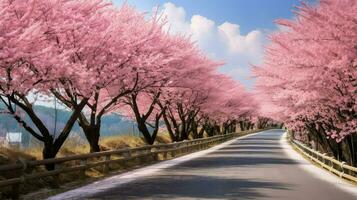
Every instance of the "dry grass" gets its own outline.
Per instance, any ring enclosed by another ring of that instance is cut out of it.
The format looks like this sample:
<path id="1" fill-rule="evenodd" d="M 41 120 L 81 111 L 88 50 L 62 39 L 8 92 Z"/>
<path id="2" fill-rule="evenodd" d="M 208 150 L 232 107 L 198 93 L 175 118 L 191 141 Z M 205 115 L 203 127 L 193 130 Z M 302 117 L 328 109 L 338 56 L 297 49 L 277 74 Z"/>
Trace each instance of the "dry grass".
<path id="1" fill-rule="evenodd" d="M 125 148 L 136 147 L 143 146 L 145 145 L 145 141 L 143 138 L 134 136 L 127 135 L 124 135 L 120 136 L 113 136 L 102 138 L 100 142 L 100 145 L 103 149 L 108 150 L 118 149 Z"/>
<path id="2" fill-rule="evenodd" d="M 20 158 L 28 160 L 34 160 L 37 158 L 27 153 L 20 151 L 8 149 L 9 148 L 0 147 L 0 165 L 2 165 L 15 162 L 19 160 Z"/>
<path id="3" fill-rule="evenodd" d="M 20 157 L 28 160 L 32 160 L 36 159 L 38 160 L 42 159 L 42 145 L 38 143 L 32 147 L 25 150 L 11 150 L 0 146 L 0 165 L 18 161 Z M 102 150 L 114 150 L 124 148 L 131 148 L 138 147 L 146 145 L 145 141 L 142 137 L 127 135 L 119 135 L 117 136 L 113 136 L 101 138 L 100 145 Z M 89 145 L 84 141 L 79 141 L 79 139 L 71 137 L 65 143 L 56 157 L 66 157 L 66 156 L 82 154 L 89 153 Z M 168 133 L 159 133 L 155 143 L 170 143 L 171 141 L 170 137 Z"/>
<path id="4" fill-rule="evenodd" d="M 0 146 L 0 165 L 3 165 L 16 162 L 20 159 L 33 160 L 37 159 L 38 160 L 42 159 L 42 145 L 37 142 L 31 148 L 24 150 L 11 150 Z M 117 149 L 138 147 L 146 145 L 145 141 L 142 137 L 126 135 L 120 135 L 116 136 L 106 137 L 100 140 L 100 145 L 102 150 L 113 150 Z M 69 184 L 80 184 L 105 176 L 102 172 L 101 167 L 97 168 L 93 168 L 86 171 L 85 177 L 81 176 L 77 173 L 69 173 L 61 174 L 61 185 L 63 186 Z M 82 141 L 78 138 L 70 137 L 65 143 L 56 157 L 61 157 L 89 153 L 89 146 L 86 141 Z M 41 193 L 47 194 L 53 183 L 53 178 L 47 177 L 49 178 L 30 181 L 31 184 L 21 185 L 21 194 L 29 194 L 31 197 L 31 192 L 38 191 L 32 194 Z M 137 167 L 152 162 L 150 159 L 143 158 L 128 162 L 123 165 L 119 163 L 112 165 L 113 173 Z M 156 143 L 171 143 L 170 136 L 166 133 L 159 133 L 156 140 Z M 10 188 L 4 188 L 0 190 L 0 199 L 4 198 L 8 198 L 11 192 Z M 10 174 L 8 173 L 5 175 L 0 173 L 0 179 L 7 178 L 16 177 L 19 172 L 14 172 Z M 35 170 L 43 171 L 45 169 L 40 168 Z M 65 165 L 72 165 L 73 163 L 69 162 Z"/>

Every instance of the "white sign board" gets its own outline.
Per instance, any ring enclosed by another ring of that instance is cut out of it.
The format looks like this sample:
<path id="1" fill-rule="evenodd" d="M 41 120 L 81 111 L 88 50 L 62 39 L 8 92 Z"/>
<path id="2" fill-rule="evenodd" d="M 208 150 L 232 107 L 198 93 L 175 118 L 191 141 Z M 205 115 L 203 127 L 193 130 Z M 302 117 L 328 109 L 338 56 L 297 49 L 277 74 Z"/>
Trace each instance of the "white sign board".
<path id="1" fill-rule="evenodd" d="M 6 141 L 9 143 L 21 143 L 22 139 L 22 133 L 20 132 L 10 132 L 6 133 Z"/>

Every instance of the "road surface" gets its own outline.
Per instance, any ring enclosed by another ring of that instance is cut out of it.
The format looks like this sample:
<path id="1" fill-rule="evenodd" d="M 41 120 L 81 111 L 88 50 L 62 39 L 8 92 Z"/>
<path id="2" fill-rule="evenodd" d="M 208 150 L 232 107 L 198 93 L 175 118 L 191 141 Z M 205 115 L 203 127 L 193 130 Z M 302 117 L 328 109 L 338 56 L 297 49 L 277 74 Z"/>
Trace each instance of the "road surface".
<path id="1" fill-rule="evenodd" d="M 73 196 L 69 199 L 229 199 L 296 200 L 352 200 L 357 199 L 355 194 L 346 191 L 336 186 L 337 182 L 333 183 L 323 180 L 315 176 L 306 170 L 300 165 L 311 165 L 308 163 L 301 163 L 297 160 L 288 156 L 281 141 L 282 130 L 269 130 L 237 140 L 226 146 L 196 158 L 179 164 L 175 166 L 162 169 L 144 177 L 136 178 L 130 182 L 113 187 L 108 186 L 108 188 L 95 193 L 90 190 L 85 198 L 82 189 L 81 196 Z M 57 196 L 58 200 L 66 196 Z M 352 186 L 352 190 L 357 189 L 357 186 Z"/>

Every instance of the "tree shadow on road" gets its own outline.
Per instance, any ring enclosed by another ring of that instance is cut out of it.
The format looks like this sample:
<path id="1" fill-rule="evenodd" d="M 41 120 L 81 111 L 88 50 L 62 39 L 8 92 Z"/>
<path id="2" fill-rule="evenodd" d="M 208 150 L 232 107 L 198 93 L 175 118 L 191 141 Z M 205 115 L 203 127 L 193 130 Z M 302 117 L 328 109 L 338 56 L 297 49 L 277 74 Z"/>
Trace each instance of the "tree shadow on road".
<path id="1" fill-rule="evenodd" d="M 275 138 L 271 137 L 251 137 L 247 138 L 244 138 L 237 141 L 253 141 L 251 140 L 256 141 L 266 141 L 279 142 L 280 139 Z"/>
<path id="2" fill-rule="evenodd" d="M 266 157 L 259 156 L 249 157 L 243 156 L 245 157 L 215 155 L 213 153 L 211 157 L 205 157 L 196 159 L 186 163 L 183 163 L 175 168 L 184 169 L 203 168 L 201 169 L 232 167 L 248 167 L 253 166 L 255 167 L 261 165 L 284 165 L 289 164 L 287 165 L 297 164 L 297 162 L 293 160 L 289 159 L 282 158 Z"/>
<path id="3" fill-rule="evenodd" d="M 241 149 L 248 150 L 271 150 L 282 149 L 282 147 L 276 146 L 265 146 L 249 145 L 234 145 L 236 146 L 230 145 L 232 146 L 222 148 L 217 151 L 222 150 L 237 150 Z"/>
<path id="4" fill-rule="evenodd" d="M 266 145 L 271 146 L 279 146 L 279 143 L 277 142 L 253 142 L 250 141 L 246 142 L 235 143 L 232 145 L 231 146 L 235 147 L 242 146 L 246 146 L 253 145 L 262 146 Z"/>
<path id="5" fill-rule="evenodd" d="M 208 154 L 211 155 L 249 155 L 266 154 L 276 154 L 281 152 L 276 151 L 272 151 L 256 150 L 252 151 L 246 150 L 221 150 L 223 151 L 218 150 L 218 151 Z"/>
<path id="6" fill-rule="evenodd" d="M 262 181 L 242 179 L 234 179 L 215 176 L 205 176 L 183 175 L 169 175 L 165 176 L 155 176 L 152 178 L 148 178 L 144 180 L 130 183 L 118 188 L 112 189 L 92 196 L 90 199 L 182 199 L 189 199 L 187 198 L 198 199 L 204 198 L 211 199 L 255 199 L 264 197 L 268 197 L 259 191 L 263 189 L 282 190 L 288 190 L 293 186 L 285 184 L 273 182 Z M 274 191 L 271 192 L 273 195 Z"/>

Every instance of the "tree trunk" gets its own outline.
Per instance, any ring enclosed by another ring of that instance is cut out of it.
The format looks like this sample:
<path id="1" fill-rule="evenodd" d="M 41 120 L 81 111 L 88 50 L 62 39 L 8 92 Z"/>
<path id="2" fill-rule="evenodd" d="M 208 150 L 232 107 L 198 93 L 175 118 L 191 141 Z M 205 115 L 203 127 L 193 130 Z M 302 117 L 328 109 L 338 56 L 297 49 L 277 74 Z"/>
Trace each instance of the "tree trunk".
<path id="1" fill-rule="evenodd" d="M 53 143 L 53 138 L 51 137 L 49 137 L 44 139 L 44 145 L 42 153 L 43 157 L 43 159 L 51 159 L 56 157 L 56 155 L 58 152 L 55 147 Z M 47 164 L 46 163 L 45 168 L 50 171 L 55 169 L 55 164 Z"/>
<path id="2" fill-rule="evenodd" d="M 219 125 L 215 124 L 213 130 L 214 128 L 214 134 L 216 135 L 220 135 L 221 133 L 221 129 Z"/>
<path id="3" fill-rule="evenodd" d="M 327 154 L 331 155 L 331 154 L 335 156 L 336 154 L 333 149 L 333 145 L 331 143 L 326 137 L 325 133 L 321 130 L 320 131 L 315 129 L 314 127 L 310 127 L 309 130 L 309 131 L 317 144 L 319 145 L 318 148 L 319 151 L 319 146 L 321 150 L 320 151 Z"/>
<path id="4" fill-rule="evenodd" d="M 350 147 L 352 154 L 352 166 L 357 166 L 357 149 L 355 149 L 356 145 L 357 145 L 357 141 L 355 137 L 356 136 L 352 134 L 348 137 L 350 137 L 349 142 L 350 140 Z"/>
<path id="5" fill-rule="evenodd" d="M 254 123 L 249 122 L 250 128 L 248 129 L 253 130 L 254 128 Z"/>
<path id="6" fill-rule="evenodd" d="M 241 131 L 245 131 L 245 128 L 244 123 L 245 122 L 241 121 L 239 122 Z"/>
<path id="7" fill-rule="evenodd" d="M 213 127 L 210 125 L 206 125 L 205 128 L 205 130 L 208 136 L 210 137 L 214 136 L 214 127 Z"/>
<path id="8" fill-rule="evenodd" d="M 344 139 L 344 140 L 340 142 L 341 146 L 342 154 L 342 160 L 349 164 L 349 165 L 353 165 L 352 152 L 351 153 L 350 148 L 347 140 L 346 140 L 347 138 Z"/>
<path id="9" fill-rule="evenodd" d="M 98 120 L 96 124 L 94 123 L 89 123 L 86 117 L 82 114 L 81 114 L 79 118 L 79 124 L 83 131 L 90 147 L 90 153 L 96 152 L 100 152 L 100 147 L 99 143 L 100 135 L 101 122 L 99 121 Z"/>
<path id="10" fill-rule="evenodd" d="M 222 128 L 222 133 L 224 134 L 228 133 L 228 127 L 227 123 L 223 123 Z"/>
<path id="11" fill-rule="evenodd" d="M 147 144 L 152 145 L 154 142 L 154 140 L 151 135 L 146 126 L 146 125 L 141 122 L 139 123 L 138 121 L 138 128 L 139 130 L 143 135 Z"/>
<path id="12" fill-rule="evenodd" d="M 29 103 L 28 99 L 24 96 L 19 95 L 18 98 L 8 95 L 8 103 L 4 101 L 4 99 L 0 96 L 1 101 L 6 105 L 10 113 L 15 114 L 16 112 L 13 107 L 12 103 L 16 104 L 19 107 L 25 112 L 35 126 L 37 128 L 38 132 L 31 128 L 22 118 L 17 115 L 13 115 L 14 119 L 23 126 L 23 128 L 27 131 L 33 136 L 44 144 L 42 155 L 43 155 L 43 159 L 49 159 L 54 158 L 69 135 L 72 128 L 79 116 L 82 110 L 87 103 L 88 99 L 82 99 L 80 103 L 76 105 L 74 111 L 71 115 L 65 126 L 58 136 L 55 138 L 51 135 L 47 127 L 33 109 L 32 105 Z M 52 170 L 56 167 L 52 164 L 46 165 L 46 169 Z"/>
<path id="13" fill-rule="evenodd" d="M 192 125 L 192 130 L 191 128 L 192 132 L 193 139 L 198 139 L 199 138 L 198 127 L 197 123 L 195 122 L 193 122 Z"/>
<path id="14" fill-rule="evenodd" d="M 187 130 L 185 126 L 181 126 L 180 129 L 180 141 L 188 140 L 188 134 Z"/>
<path id="15" fill-rule="evenodd" d="M 284 123 L 280 123 L 280 124 L 279 128 L 282 129 L 283 129 L 284 125 Z"/>
<path id="16" fill-rule="evenodd" d="M 171 142 L 175 142 L 176 140 L 175 134 L 174 133 L 172 129 L 172 127 L 167 116 L 165 112 L 163 113 L 163 117 L 166 127 L 171 139 Z"/>
<path id="17" fill-rule="evenodd" d="M 236 133 L 237 131 L 237 124 L 235 122 L 233 126 L 232 132 Z"/>
<path id="18" fill-rule="evenodd" d="M 99 140 L 100 136 L 100 126 L 96 125 L 95 127 L 87 127 L 86 130 L 85 134 L 90 146 L 90 151 L 91 153 L 95 152 L 99 152 L 100 150 Z"/>

